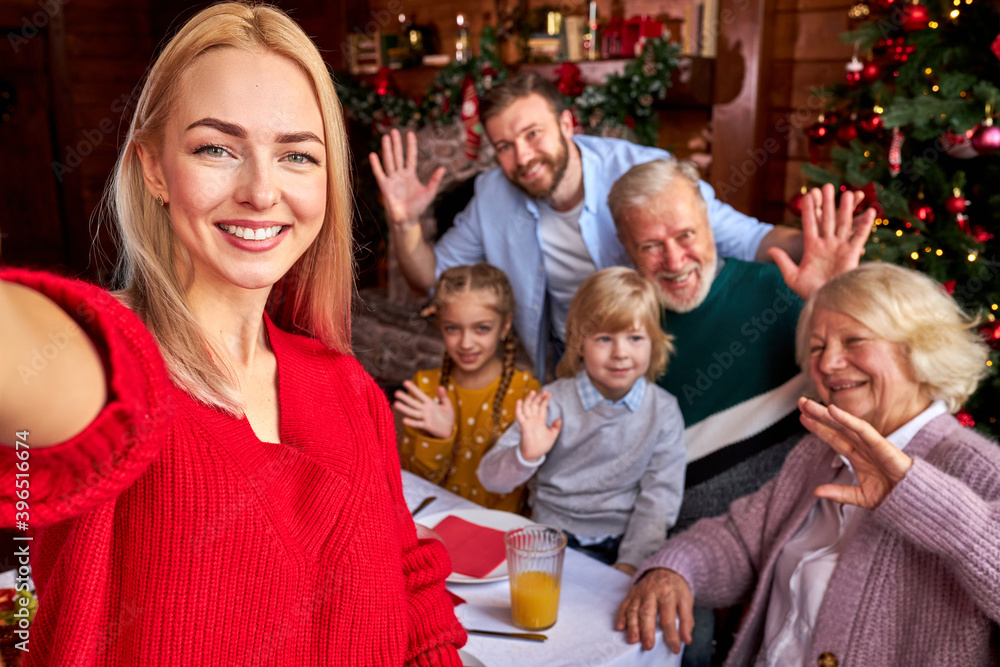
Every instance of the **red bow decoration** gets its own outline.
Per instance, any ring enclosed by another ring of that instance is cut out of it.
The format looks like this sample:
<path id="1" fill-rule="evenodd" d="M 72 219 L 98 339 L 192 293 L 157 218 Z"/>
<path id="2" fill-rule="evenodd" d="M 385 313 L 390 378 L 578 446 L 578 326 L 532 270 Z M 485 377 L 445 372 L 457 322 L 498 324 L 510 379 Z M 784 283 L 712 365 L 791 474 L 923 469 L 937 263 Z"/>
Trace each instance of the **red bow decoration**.
<path id="1" fill-rule="evenodd" d="M 972 236 L 977 243 L 985 243 L 994 238 L 994 235 L 981 226 L 976 225 L 972 231 Z"/>
<path id="2" fill-rule="evenodd" d="M 858 204 L 853 215 L 858 215 L 871 206 L 874 210 L 878 219 L 884 217 L 884 210 L 878 201 L 877 194 L 874 182 L 870 182 L 860 189 L 865 196 L 863 200 Z"/>
<path id="3" fill-rule="evenodd" d="M 570 62 L 563 62 L 555 71 L 558 77 L 556 84 L 562 94 L 573 97 L 579 96 L 583 91 L 584 87 L 582 80 L 580 67 Z"/>
<path id="4" fill-rule="evenodd" d="M 379 68 L 375 76 L 375 86 L 376 92 L 379 96 L 383 96 L 396 93 L 396 87 L 391 75 L 391 69 L 384 66 Z"/>

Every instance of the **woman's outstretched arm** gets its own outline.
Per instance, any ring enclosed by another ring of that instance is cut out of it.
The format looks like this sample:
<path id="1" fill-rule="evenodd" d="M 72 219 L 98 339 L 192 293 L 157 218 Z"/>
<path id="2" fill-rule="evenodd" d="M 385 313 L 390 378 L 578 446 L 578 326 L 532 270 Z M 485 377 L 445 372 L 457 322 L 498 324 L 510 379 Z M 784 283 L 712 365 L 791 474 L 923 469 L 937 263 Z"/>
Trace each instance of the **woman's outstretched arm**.
<path id="1" fill-rule="evenodd" d="M 60 443 L 79 433 L 97 416 L 107 400 L 106 376 L 101 356 L 91 340 L 69 314 L 47 297 L 28 287 L 0 279 L 0 443 L 13 446 L 16 432 L 29 430 L 31 447 L 43 447 Z"/>

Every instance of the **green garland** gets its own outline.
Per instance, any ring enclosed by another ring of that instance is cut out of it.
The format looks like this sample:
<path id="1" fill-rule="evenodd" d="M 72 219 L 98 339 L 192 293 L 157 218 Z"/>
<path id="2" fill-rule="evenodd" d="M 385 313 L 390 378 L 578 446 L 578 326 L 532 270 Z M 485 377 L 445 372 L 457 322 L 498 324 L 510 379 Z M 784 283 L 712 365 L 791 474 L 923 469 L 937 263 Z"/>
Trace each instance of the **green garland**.
<path id="1" fill-rule="evenodd" d="M 680 45 L 670 43 L 663 37 L 646 42 L 641 57 L 626 64 L 623 74 L 610 74 L 603 85 L 587 86 L 579 97 L 572 101 L 582 126 L 587 134 L 603 134 L 607 129 L 627 127 L 634 131 L 640 143 L 650 146 L 657 144 L 658 115 L 654 113 L 653 103 L 657 100 L 663 100 L 671 83 L 671 74 L 679 65 Z"/>
<path id="2" fill-rule="evenodd" d="M 457 120 L 462 100 L 462 88 L 467 76 L 474 81 L 477 95 L 482 96 L 496 83 L 511 76 L 511 72 L 501 62 L 497 54 L 495 38 L 491 31 L 485 31 L 481 40 L 482 54 L 467 61 L 450 63 L 437 74 L 427 95 L 421 101 L 405 98 L 392 91 L 380 96 L 371 85 L 348 76 L 338 76 L 335 81 L 342 104 L 354 120 L 373 129 L 373 141 L 387 128 L 412 126 L 416 129 L 429 124 L 448 124 Z M 671 74 L 679 65 L 680 47 L 660 37 L 647 42 L 640 57 L 626 64 L 623 74 L 611 74 L 603 85 L 589 85 L 578 97 L 567 96 L 567 105 L 574 109 L 585 132 L 589 134 L 604 134 L 628 128 L 634 132 L 639 142 L 654 146 L 657 138 L 657 117 L 653 108 L 654 101 L 664 99 L 671 84 Z"/>

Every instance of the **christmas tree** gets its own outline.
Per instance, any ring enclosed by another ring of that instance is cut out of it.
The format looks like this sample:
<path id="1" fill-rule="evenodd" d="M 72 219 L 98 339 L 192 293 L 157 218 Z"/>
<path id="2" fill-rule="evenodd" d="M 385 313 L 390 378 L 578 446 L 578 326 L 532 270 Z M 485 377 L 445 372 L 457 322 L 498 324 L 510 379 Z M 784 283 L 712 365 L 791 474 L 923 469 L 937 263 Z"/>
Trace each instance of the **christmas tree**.
<path id="1" fill-rule="evenodd" d="M 827 99 L 827 108 L 809 131 L 811 162 L 802 171 L 811 184 L 828 183 L 866 191 L 865 205 L 875 204 L 877 217 L 865 259 L 892 262 L 920 270 L 942 283 L 968 313 L 979 316 L 978 328 L 991 347 L 986 379 L 958 416 L 965 424 L 974 426 L 996 438 L 1000 432 L 1000 311 L 1000 120 L 993 121 L 1000 106 L 1000 24 L 997 3 L 989 0 L 869 0 L 852 5 L 849 14 L 856 27 L 840 37 L 855 48 L 855 56 L 846 66 L 846 81 L 820 93 Z"/>

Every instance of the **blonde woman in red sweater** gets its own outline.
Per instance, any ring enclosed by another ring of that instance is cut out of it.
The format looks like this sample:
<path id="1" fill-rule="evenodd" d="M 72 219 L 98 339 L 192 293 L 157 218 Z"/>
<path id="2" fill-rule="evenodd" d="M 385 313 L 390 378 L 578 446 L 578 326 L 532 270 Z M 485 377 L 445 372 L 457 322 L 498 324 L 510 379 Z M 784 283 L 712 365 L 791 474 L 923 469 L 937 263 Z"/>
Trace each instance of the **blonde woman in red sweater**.
<path id="1" fill-rule="evenodd" d="M 121 291 L 114 294 L 42 273 L 0 272 L 0 441 L 4 442 L 0 472 L 0 518 L 26 531 L 40 603 L 24 665 L 294 664 L 299 665 L 460 665 L 456 648 L 465 641 L 442 582 L 451 568 L 441 543 L 418 538 L 403 499 L 392 421 L 384 396 L 350 355 L 350 302 L 353 285 L 349 161 L 341 111 L 329 75 L 314 45 L 294 22 L 274 8 L 231 3 L 208 8 L 191 19 L 167 45 L 148 73 L 108 195 L 121 240 Z"/>

